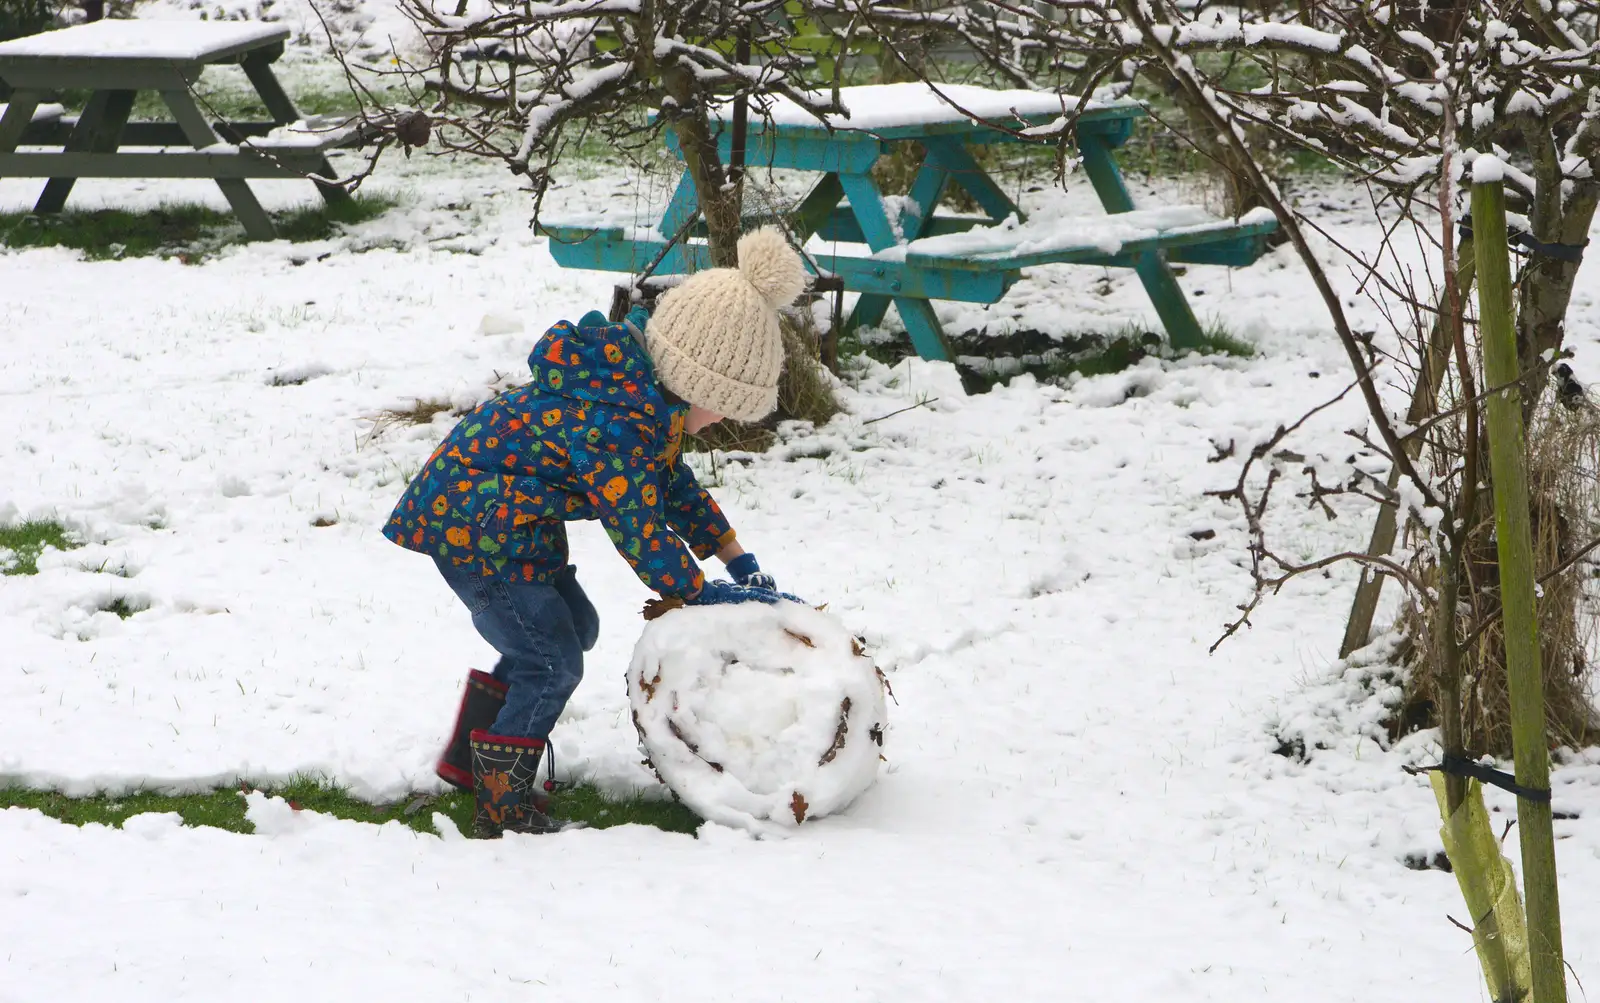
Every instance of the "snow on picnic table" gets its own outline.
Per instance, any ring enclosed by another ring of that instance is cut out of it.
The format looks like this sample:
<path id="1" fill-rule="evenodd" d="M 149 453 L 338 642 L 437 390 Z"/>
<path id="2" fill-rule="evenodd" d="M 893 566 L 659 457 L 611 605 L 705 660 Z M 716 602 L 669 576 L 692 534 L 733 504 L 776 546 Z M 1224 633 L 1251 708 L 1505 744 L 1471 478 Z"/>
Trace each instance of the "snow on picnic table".
<path id="1" fill-rule="evenodd" d="M 1022 223 L 1013 215 L 1000 224 L 919 239 L 874 255 L 880 258 L 911 256 L 981 260 L 1050 253 L 1089 246 L 1107 254 L 1118 254 L 1126 243 L 1165 235 L 1192 234 L 1232 228 L 1236 225 L 1233 219 L 1219 218 L 1199 205 L 1180 205 L 1120 213 L 1073 217 L 1035 216 Z M 1242 215 L 1237 222 L 1249 226 L 1274 219 L 1272 210 L 1257 207 Z"/>
<path id="2" fill-rule="evenodd" d="M 1018 116 L 1025 118 L 1062 114 L 1077 107 L 1078 99 L 1070 95 L 1019 89 L 992 89 L 974 85 L 912 82 L 840 87 L 840 104 L 849 115 L 830 114 L 826 121 L 831 128 L 867 131 L 917 125 L 933 125 L 968 122 L 971 116 L 998 121 L 1015 121 Z M 752 112 L 780 127 L 807 126 L 822 127 L 816 116 L 795 102 L 781 95 L 771 97 L 766 108 Z M 1085 109 L 1108 108 L 1113 103 L 1090 100 Z M 720 113 L 731 118 L 731 103 L 720 106 Z M 826 103 L 831 92 L 819 91 L 816 99 Z"/>
<path id="3" fill-rule="evenodd" d="M 50 122 L 61 118 L 65 113 L 65 107 L 58 103 L 41 103 L 35 107 L 31 113 L 30 123 Z M 8 102 L 0 102 L 0 118 L 4 117 L 9 107 Z"/>
<path id="4" fill-rule="evenodd" d="M 0 64 L 10 58 L 69 58 L 140 59 L 182 62 L 202 61 L 222 52 L 232 52 L 289 37 L 289 29 L 271 22 L 229 21 L 124 20 L 114 18 L 0 42 Z"/>
<path id="5" fill-rule="evenodd" d="M 1237 467 L 1207 460 L 1231 441 L 1237 453 L 1344 385 L 1339 352 L 1292 257 L 1279 249 L 1248 270 L 1191 268 L 1182 280 L 1202 318 L 1224 303 L 1229 329 L 1258 343 L 1257 357 L 1147 362 L 1059 390 L 1026 379 L 968 398 L 946 364 L 863 365 L 842 394 L 849 413 L 762 456 L 699 466 L 745 540 L 785 588 L 822 603 L 864 637 L 895 688 L 880 780 L 852 809 L 772 841 L 706 825 L 696 838 L 636 827 L 483 843 L 347 823 L 253 797 L 256 836 L 181 827 L 160 814 L 80 830 L 18 808 L 0 813 L 0 996 L 13 1000 L 225 998 L 295 1001 L 381 994 L 421 999 L 772 1000 L 1056 1000 L 1080 992 L 1112 1000 L 1405 1000 L 1482 995 L 1453 877 L 1402 863 L 1440 848 L 1432 794 L 1398 766 L 1431 757 L 1423 736 L 1386 749 L 1365 670 L 1333 662 L 1354 575 L 1346 568 L 1294 583 L 1213 657 L 1206 651 L 1247 591 L 1240 517 L 1206 492 L 1232 482 Z M 0 578 L 0 780 L 82 792 L 147 784 L 187 789 L 319 771 L 373 798 L 425 787 L 467 667 L 488 667 L 490 654 L 426 560 L 379 537 L 389 507 L 451 421 L 374 430 L 369 417 L 419 399 L 470 403 L 499 377 L 515 378 L 545 325 L 607 302 L 614 276 L 556 269 L 508 179 L 419 159 L 396 184 L 408 206 L 333 243 L 236 247 L 197 267 L 151 259 L 92 263 L 53 249 L 0 254 L 8 300 L 0 355 L 1 505 L 13 518 L 57 516 L 95 542 L 43 558 L 38 576 Z M 640 765 L 622 681 L 646 594 L 592 524 L 573 530 L 574 561 L 604 620 L 603 638 L 553 740 L 563 772 L 617 791 L 660 792 Z M 1058 333 L 1153 320 L 1132 274 L 1055 266 L 1030 273 L 1000 305 L 939 305 L 945 325 L 1048 323 Z M 1570 962 L 1595 983 L 1600 907 L 1582 891 L 1600 881 L 1600 755 L 1590 752 L 1556 770 L 1557 831 Z M 1342 502 L 1337 521 L 1286 504 L 1273 525 L 1288 552 L 1326 553 L 1362 542 L 1370 512 Z M 81 183 L 74 197 L 120 204 L 216 194 L 205 184 Z M 1596 278 L 1583 272 L 1569 328 L 1579 368 L 1600 360 Z M 1354 403 L 1319 415 L 1300 448 L 1347 448 Z M 614 200 L 621 179 L 609 174 L 560 194 L 580 210 Z M 1336 207 L 1320 217 L 1341 239 L 1371 248 L 1378 234 Z M 1028 211 L 1094 212 L 1092 193 L 1025 199 Z M 1284 732 L 1327 746 L 1305 763 L 1277 753 Z M 29 205 L 38 185 L 0 179 L 0 209 Z M 1358 321 L 1377 323 L 1337 271 Z M 142 611 L 125 620 L 104 609 L 119 598 Z"/>

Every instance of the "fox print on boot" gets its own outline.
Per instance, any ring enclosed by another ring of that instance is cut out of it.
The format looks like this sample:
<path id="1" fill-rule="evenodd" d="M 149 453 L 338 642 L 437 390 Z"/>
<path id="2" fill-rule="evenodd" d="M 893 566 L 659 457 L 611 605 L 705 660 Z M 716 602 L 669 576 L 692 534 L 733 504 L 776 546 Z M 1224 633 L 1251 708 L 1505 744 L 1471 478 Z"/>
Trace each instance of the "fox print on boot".
<path id="1" fill-rule="evenodd" d="M 473 669 L 469 675 L 458 710 L 458 714 L 447 745 L 436 766 L 436 774 L 445 781 L 464 790 L 472 790 L 474 785 L 469 737 L 473 732 L 491 728 L 505 703 L 507 686 L 488 673 Z"/>
<path id="2" fill-rule="evenodd" d="M 549 799 L 542 789 L 537 774 L 544 747 L 542 740 L 493 735 L 483 729 L 471 732 L 470 741 L 475 799 L 474 836 L 478 838 L 497 838 L 505 832 L 540 834 L 557 832 L 571 826 L 546 814 Z"/>

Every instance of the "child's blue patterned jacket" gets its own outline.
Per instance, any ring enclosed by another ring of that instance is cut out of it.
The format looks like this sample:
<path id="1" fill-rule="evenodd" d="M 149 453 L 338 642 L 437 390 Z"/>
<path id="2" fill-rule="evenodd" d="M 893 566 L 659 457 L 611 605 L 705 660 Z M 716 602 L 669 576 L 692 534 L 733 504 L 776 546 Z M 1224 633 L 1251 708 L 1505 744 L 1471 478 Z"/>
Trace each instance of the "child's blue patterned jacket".
<path id="1" fill-rule="evenodd" d="M 725 517 L 679 455 L 688 404 L 669 404 L 659 388 L 650 360 L 627 326 L 620 324 L 582 328 L 564 320 L 551 328 L 530 353 L 531 382 L 488 400 L 464 416 L 413 479 L 385 528 L 386 537 L 406 548 L 473 567 L 485 575 L 513 575 L 523 580 L 548 582 L 567 561 L 566 521 L 597 519 L 644 584 L 661 595 L 692 596 L 700 590 L 704 577 L 690 553 L 706 560 L 735 537 Z"/>

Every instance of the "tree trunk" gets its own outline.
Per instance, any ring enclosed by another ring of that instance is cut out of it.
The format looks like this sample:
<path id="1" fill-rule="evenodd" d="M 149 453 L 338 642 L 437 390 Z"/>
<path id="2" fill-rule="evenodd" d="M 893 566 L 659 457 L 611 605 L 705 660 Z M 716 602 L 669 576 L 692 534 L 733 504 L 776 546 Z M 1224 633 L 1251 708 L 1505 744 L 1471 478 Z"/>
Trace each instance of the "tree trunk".
<path id="1" fill-rule="evenodd" d="M 1520 276 L 1516 330 L 1518 356 L 1522 372 L 1538 369 L 1538 374 L 1530 379 L 1524 398 L 1525 421 L 1545 388 L 1547 370 L 1540 365 L 1546 352 L 1561 350 L 1564 339 L 1564 322 L 1580 264 L 1534 253 Z M 1529 216 L 1535 237 L 1544 242 L 1578 245 L 1585 244 L 1600 198 L 1600 184 L 1593 179 L 1575 182 L 1566 197 L 1562 197 L 1563 180 L 1559 163 L 1560 151 L 1552 142 L 1534 150 L 1537 193 Z"/>
<path id="2" fill-rule="evenodd" d="M 1412 393 L 1406 419 L 1407 425 L 1416 426 L 1438 411 L 1437 397 L 1448 367 L 1453 330 L 1452 305 L 1447 302 L 1433 326 Z M 1338 657 L 1343 658 L 1368 643 L 1385 576 L 1363 568 Z M 1398 516 L 1395 504 L 1383 503 L 1380 508 L 1366 553 L 1377 556 L 1386 555 L 1392 551 L 1398 532 Z M 1457 246 L 1456 287 L 1462 296 L 1467 295 L 1472 287 L 1475 271 L 1475 259 L 1471 239 L 1465 239 Z M 1414 460 L 1419 456 L 1423 445 L 1421 437 L 1407 441 L 1407 453 Z M 1397 464 L 1389 473 L 1387 487 L 1391 492 L 1397 488 L 1400 476 Z"/>
<path id="3" fill-rule="evenodd" d="M 1146 75 L 1182 110 L 1189 124 L 1184 136 L 1210 163 L 1211 169 L 1223 182 L 1227 212 L 1236 217 L 1265 203 L 1250 181 L 1248 172 L 1239 161 L 1231 146 L 1221 140 L 1208 125 L 1204 113 L 1196 107 L 1192 97 L 1169 72 L 1157 64 L 1145 68 Z M 1288 238 L 1275 232 L 1275 236 L 1280 241 Z"/>
<path id="4" fill-rule="evenodd" d="M 663 85 L 676 104 L 671 125 L 677 137 L 687 169 L 695 185 L 702 217 L 706 225 L 713 267 L 737 267 L 737 243 L 742 231 L 742 180 L 731 180 L 719 154 L 716 135 L 712 130 L 704 99 L 690 71 L 680 66 L 662 67 Z"/>
<path id="5" fill-rule="evenodd" d="M 878 80 L 883 84 L 915 82 L 928 79 L 927 71 L 929 35 L 914 29 L 902 28 L 881 46 L 878 52 Z M 926 0 L 917 0 L 904 6 L 925 13 L 931 12 L 933 6 Z"/>

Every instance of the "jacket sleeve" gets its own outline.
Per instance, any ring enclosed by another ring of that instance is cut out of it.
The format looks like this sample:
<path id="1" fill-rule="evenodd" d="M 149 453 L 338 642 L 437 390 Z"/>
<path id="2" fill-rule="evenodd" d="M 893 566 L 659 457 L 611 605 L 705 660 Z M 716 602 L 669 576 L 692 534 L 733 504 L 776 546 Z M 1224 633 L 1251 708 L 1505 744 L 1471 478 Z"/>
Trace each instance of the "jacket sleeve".
<path id="1" fill-rule="evenodd" d="M 578 481 L 615 547 L 647 587 L 663 596 L 690 597 L 704 585 L 704 576 L 682 540 L 672 529 L 660 484 L 664 478 L 653 462 L 643 457 L 605 451 L 573 450 L 570 460 Z"/>
<path id="2" fill-rule="evenodd" d="M 695 556 L 702 560 L 708 560 L 735 538 L 735 533 L 715 500 L 698 482 L 692 470 L 679 455 L 662 477 L 665 488 L 665 516 L 671 529 L 688 544 Z"/>

